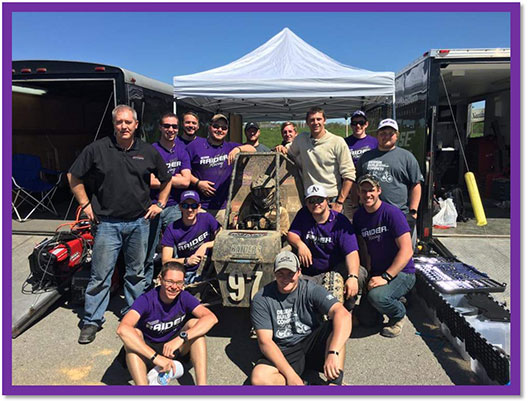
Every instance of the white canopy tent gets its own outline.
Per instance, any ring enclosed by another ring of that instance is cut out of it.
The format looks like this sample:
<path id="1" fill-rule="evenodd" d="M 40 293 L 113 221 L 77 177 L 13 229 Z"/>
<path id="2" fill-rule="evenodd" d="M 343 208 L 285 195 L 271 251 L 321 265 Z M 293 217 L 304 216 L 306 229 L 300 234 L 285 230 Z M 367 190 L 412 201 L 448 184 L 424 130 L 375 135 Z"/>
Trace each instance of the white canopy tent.
<path id="1" fill-rule="evenodd" d="M 224 66 L 198 73 L 174 77 L 174 94 L 177 99 L 185 99 L 185 102 L 213 112 L 235 113 L 243 116 L 244 120 L 304 120 L 306 111 L 312 106 L 323 106 L 328 118 L 343 118 L 356 109 L 365 108 L 367 104 L 393 103 L 395 91 L 394 72 L 373 72 L 341 64 L 308 44 L 286 27 L 262 46 L 239 59 Z"/>

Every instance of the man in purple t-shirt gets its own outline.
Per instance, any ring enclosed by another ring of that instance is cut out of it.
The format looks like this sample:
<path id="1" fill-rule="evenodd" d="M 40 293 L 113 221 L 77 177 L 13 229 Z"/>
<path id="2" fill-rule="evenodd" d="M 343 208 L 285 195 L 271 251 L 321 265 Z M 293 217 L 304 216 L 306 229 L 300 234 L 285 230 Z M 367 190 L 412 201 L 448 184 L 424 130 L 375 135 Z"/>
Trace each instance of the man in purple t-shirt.
<path id="1" fill-rule="evenodd" d="M 178 263 L 171 262 L 164 265 L 160 273 L 161 286 L 149 291 L 136 299 L 129 311 L 123 318 L 116 332 L 124 343 L 127 367 L 136 385 L 148 385 L 147 374 L 148 368 L 154 365 L 161 366 L 161 372 L 176 371 L 176 367 L 173 360 L 190 355 L 190 359 L 195 369 L 196 385 L 207 385 L 207 360 L 205 335 L 218 321 L 216 316 L 193 296 L 183 289 L 184 283 L 184 268 Z"/>
<path id="2" fill-rule="evenodd" d="M 327 272 L 335 271 L 342 275 L 345 282 L 344 296 L 346 308 L 351 311 L 354 307 L 359 290 L 367 276 L 365 269 L 360 270 L 358 252 L 358 244 L 350 221 L 343 215 L 330 208 L 326 191 L 322 186 L 313 185 L 308 188 L 305 200 L 307 204 L 296 215 L 292 223 L 287 236 L 288 241 L 297 253 L 302 267 L 302 275 L 320 284 Z"/>
<path id="3" fill-rule="evenodd" d="M 367 293 L 362 295 L 358 315 L 360 322 L 368 326 L 383 322 L 383 314 L 388 315 L 389 321 L 381 331 L 381 335 L 387 337 L 395 337 L 401 334 L 406 310 L 400 299 L 411 290 L 415 282 L 415 272 L 414 263 L 412 258 L 413 252 L 410 232 L 410 228 L 404 215 L 398 208 L 380 200 L 381 188 L 377 178 L 367 174 L 358 179 L 359 197 L 362 205 L 354 215 L 353 223 L 356 234 L 363 239 L 366 243 L 370 259 L 370 276 L 367 286 Z"/>
<path id="4" fill-rule="evenodd" d="M 197 132 L 200 127 L 199 122 L 199 117 L 197 113 L 193 111 L 186 111 L 182 116 L 182 132 L 179 133 L 176 139 L 176 143 L 182 143 L 185 147 L 194 141 L 197 137 Z"/>
<path id="5" fill-rule="evenodd" d="M 147 255 L 145 263 L 145 271 L 146 291 L 152 287 L 152 282 L 154 275 L 154 255 L 159 242 L 161 232 L 172 222 L 176 221 L 182 216 L 178 205 L 178 201 L 183 190 L 189 187 L 191 174 L 189 158 L 187 153 L 180 143 L 174 143 L 178 134 L 179 124 L 178 117 L 172 113 L 165 113 L 160 119 L 159 124 L 159 128 L 161 135 L 159 142 L 154 143 L 153 146 L 160 154 L 165 162 L 169 172 L 172 176 L 171 183 L 171 192 L 162 212 L 150 222 L 150 230 L 147 248 Z M 152 204 L 158 204 L 159 194 L 160 181 L 152 174 L 150 183 Z"/>
<path id="6" fill-rule="evenodd" d="M 191 177 L 191 184 L 195 187 L 202 197 L 202 208 L 210 212 L 219 222 L 223 223 L 225 216 L 225 212 L 231 175 L 236 155 L 241 152 L 255 152 L 255 148 L 248 144 L 242 145 L 238 143 L 225 141 L 229 127 L 229 122 L 226 116 L 222 114 L 217 114 L 212 117 L 209 127 L 207 139 L 198 138 L 186 147 L 190 158 L 192 176 Z"/>
<path id="7" fill-rule="evenodd" d="M 192 190 L 187 190 L 182 193 L 181 197 L 180 208 L 182 212 L 182 218 L 168 226 L 162 238 L 162 262 L 165 263 L 172 261 L 182 264 L 186 269 L 185 279 L 186 285 L 201 280 L 197 271 L 201 263 L 206 257 L 207 252 L 213 247 L 216 235 L 220 228 L 218 221 L 210 214 L 206 212 L 200 212 L 201 205 L 199 196 L 197 192 Z M 177 257 L 173 257 L 176 249 Z"/>

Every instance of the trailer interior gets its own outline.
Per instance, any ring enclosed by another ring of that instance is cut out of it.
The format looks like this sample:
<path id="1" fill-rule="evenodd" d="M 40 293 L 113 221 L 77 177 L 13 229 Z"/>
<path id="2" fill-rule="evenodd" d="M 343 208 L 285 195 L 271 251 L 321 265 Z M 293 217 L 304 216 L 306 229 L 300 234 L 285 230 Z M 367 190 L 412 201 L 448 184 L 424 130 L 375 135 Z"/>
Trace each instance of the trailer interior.
<path id="1" fill-rule="evenodd" d="M 466 189 L 463 175 L 468 170 L 474 172 L 487 215 L 499 218 L 509 218 L 510 189 L 510 63 L 503 61 L 478 63 L 470 62 L 444 63 L 440 68 L 441 78 L 438 82 L 438 107 L 434 149 L 436 162 L 434 173 L 435 191 L 456 186 Z"/>

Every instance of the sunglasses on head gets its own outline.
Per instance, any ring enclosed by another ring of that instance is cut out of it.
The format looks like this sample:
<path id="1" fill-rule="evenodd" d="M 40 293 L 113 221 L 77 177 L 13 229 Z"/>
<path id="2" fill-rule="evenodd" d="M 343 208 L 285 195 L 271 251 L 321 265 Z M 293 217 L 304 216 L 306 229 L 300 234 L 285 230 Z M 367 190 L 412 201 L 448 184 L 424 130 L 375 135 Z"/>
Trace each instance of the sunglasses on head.
<path id="1" fill-rule="evenodd" d="M 224 125 L 221 125 L 214 123 L 213 122 L 212 127 L 216 129 L 227 130 L 228 128 L 228 127 Z"/>
<path id="2" fill-rule="evenodd" d="M 168 129 L 172 127 L 174 129 L 178 129 L 179 127 L 179 125 L 177 124 L 172 124 L 165 123 L 161 124 L 162 127 L 166 129 Z"/>
<path id="3" fill-rule="evenodd" d="M 181 206 L 183 209 L 187 209 L 189 208 L 193 209 L 193 210 L 198 208 L 199 206 L 199 204 L 197 203 L 190 203 L 192 204 L 186 203 L 182 203 Z"/>
<path id="4" fill-rule="evenodd" d="M 365 119 L 360 121 L 352 121 L 351 124 L 352 126 L 361 125 L 359 126 L 364 126 L 366 123 Z"/>
<path id="5" fill-rule="evenodd" d="M 324 202 L 325 198 L 321 197 L 312 197 L 307 200 L 307 202 L 310 204 L 320 204 Z"/>

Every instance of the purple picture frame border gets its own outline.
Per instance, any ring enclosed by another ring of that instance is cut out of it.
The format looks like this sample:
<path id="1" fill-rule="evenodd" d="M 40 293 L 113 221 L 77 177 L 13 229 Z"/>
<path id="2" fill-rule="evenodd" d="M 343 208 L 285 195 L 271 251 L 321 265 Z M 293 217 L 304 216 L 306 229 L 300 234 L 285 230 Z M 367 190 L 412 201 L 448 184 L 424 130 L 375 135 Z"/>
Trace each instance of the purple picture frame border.
<path id="1" fill-rule="evenodd" d="M 172 388 L 135 388 L 128 386 L 12 386 L 11 305 L 11 293 L 12 237 L 12 222 L 10 218 L 12 139 L 10 135 L 12 126 L 11 70 L 12 32 L 12 12 L 202 12 L 205 8 L 209 12 L 377 12 L 501 12 L 510 13 L 511 85 L 511 245 L 511 380 L 508 385 L 400 386 L 344 386 L 339 388 L 322 386 L 298 388 L 292 387 L 234 386 L 178 386 L 177 395 L 482 395 L 520 395 L 521 353 L 520 348 L 521 322 L 520 311 L 520 270 L 521 266 L 520 249 L 521 152 L 520 133 L 520 3 L 295 3 L 149 3 L 3 3 L 3 49 L 2 53 L 3 107 L 2 165 L 3 195 L 3 254 L 2 269 L 3 289 L 2 342 L 3 354 L 2 389 L 4 395 L 171 395 L 176 391 Z"/>

